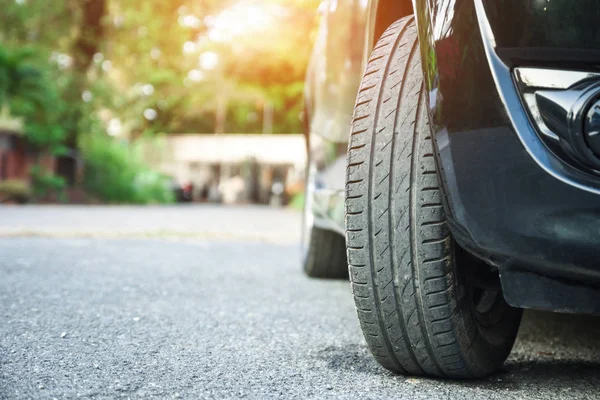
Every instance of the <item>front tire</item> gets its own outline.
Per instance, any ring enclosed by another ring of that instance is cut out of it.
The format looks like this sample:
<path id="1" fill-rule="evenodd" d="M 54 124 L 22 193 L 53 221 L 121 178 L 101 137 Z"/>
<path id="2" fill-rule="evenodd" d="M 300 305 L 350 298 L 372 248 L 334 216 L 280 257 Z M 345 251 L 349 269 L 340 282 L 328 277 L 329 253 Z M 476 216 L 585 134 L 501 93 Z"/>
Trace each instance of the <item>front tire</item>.
<path id="1" fill-rule="evenodd" d="M 461 378 L 482 377 L 498 369 L 506 359 L 514 342 L 520 321 L 521 311 L 510 307 L 504 301 L 496 272 L 458 247 L 451 235 L 445 215 L 425 103 L 425 92 L 414 18 L 410 16 L 397 21 L 384 34 L 376 45 L 364 75 L 358 95 L 352 127 L 346 185 L 346 238 L 352 288 L 360 322 L 368 346 L 379 363 L 387 369 L 403 374 Z M 485 276 L 480 286 L 471 276 Z"/>

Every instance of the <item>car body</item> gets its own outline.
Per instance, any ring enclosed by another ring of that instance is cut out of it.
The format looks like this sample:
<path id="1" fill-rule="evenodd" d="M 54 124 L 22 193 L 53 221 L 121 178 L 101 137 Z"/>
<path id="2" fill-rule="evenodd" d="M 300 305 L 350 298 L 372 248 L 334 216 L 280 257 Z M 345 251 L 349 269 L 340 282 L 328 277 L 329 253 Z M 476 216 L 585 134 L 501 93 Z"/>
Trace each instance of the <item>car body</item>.
<path id="1" fill-rule="evenodd" d="M 453 237 L 466 250 L 498 269 L 505 299 L 511 306 L 567 312 L 600 314 L 600 157 L 595 136 L 596 116 L 594 110 L 600 97 L 600 48 L 598 44 L 600 9 L 596 1 L 542 0 L 416 0 L 412 2 L 400 0 L 342 1 L 329 0 L 323 7 L 323 19 L 307 78 L 307 134 L 310 154 L 308 210 L 315 225 L 342 234 L 344 230 L 344 169 L 354 100 L 365 63 L 376 39 L 390 22 L 414 12 L 416 20 L 426 94 L 427 113 L 431 127 L 444 197 L 444 206 Z"/>
<path id="2" fill-rule="evenodd" d="M 344 193 L 346 160 L 350 126 L 356 95 L 364 69 L 375 40 L 390 23 L 412 11 L 412 3 L 404 1 L 352 0 L 344 1 L 326 0 L 321 3 L 319 11 L 321 18 L 310 63 L 306 74 L 305 97 L 305 134 L 307 139 L 309 158 L 308 178 L 310 213 L 315 225 L 344 235 Z"/>
<path id="3" fill-rule="evenodd" d="M 305 89 L 306 111 L 306 134 L 309 147 L 309 200 L 312 205 L 312 217 L 316 226 L 344 235 L 344 180 L 349 130 L 356 93 L 364 69 L 365 57 L 365 35 L 367 20 L 367 6 L 359 0 L 339 1 L 323 1 L 320 8 L 321 20 L 307 74 Z"/>

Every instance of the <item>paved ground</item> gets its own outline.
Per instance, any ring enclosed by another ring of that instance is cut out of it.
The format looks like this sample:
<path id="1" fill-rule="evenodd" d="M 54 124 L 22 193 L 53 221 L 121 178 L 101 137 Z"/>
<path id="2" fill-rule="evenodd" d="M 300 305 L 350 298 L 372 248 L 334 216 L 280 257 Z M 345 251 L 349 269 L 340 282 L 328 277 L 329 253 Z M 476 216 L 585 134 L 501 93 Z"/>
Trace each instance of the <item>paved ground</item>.
<path id="1" fill-rule="evenodd" d="M 136 237 L 184 237 L 202 239 L 231 239 L 254 240 L 282 243 L 295 243 L 298 239 L 300 218 L 298 213 L 290 210 L 251 206 L 227 207 L 212 205 L 195 206 L 189 205 L 136 207 L 132 206 L 30 206 L 24 207 L 0 206 L 0 237 L 17 236 L 88 237 L 103 238 Z"/>
<path id="2" fill-rule="evenodd" d="M 309 280 L 300 273 L 297 235 L 283 230 L 299 227 L 299 214 L 251 207 L 222 209 L 208 207 L 158 208 L 0 208 L 0 269 L 0 399 L 127 398 L 350 398 L 473 399 L 600 399 L 600 319 L 527 312 L 515 350 L 501 373 L 481 381 L 449 382 L 395 376 L 381 369 L 369 355 L 358 326 L 347 282 Z M 257 241 L 251 237 L 253 225 L 263 234 Z"/>

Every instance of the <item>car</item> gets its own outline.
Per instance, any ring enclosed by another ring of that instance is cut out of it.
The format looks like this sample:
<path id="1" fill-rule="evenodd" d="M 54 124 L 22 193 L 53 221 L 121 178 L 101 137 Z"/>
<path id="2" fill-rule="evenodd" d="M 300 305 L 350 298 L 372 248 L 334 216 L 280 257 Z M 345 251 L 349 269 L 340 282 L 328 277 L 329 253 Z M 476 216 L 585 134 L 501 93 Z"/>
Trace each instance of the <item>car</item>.
<path id="1" fill-rule="evenodd" d="M 344 194 L 347 146 L 356 92 L 360 83 L 365 62 L 365 34 L 368 16 L 365 1 L 353 0 L 345 1 L 325 0 L 319 7 L 320 23 L 306 77 L 305 92 L 305 134 L 307 146 L 307 171 L 302 238 L 302 259 L 305 273 L 312 277 L 325 278 L 347 278 L 348 274 L 344 234 Z"/>
<path id="2" fill-rule="evenodd" d="M 396 373 L 451 378 L 479 378 L 497 371 L 508 357 L 517 334 L 523 308 L 571 313 L 600 314 L 600 53 L 598 45 L 600 7 L 595 1 L 481 0 L 373 0 L 354 2 L 363 19 L 364 54 L 369 54 L 351 111 L 337 99 L 340 109 L 337 115 L 315 101 L 315 92 L 328 90 L 327 75 L 312 88 L 320 71 L 312 61 L 307 84 L 308 136 L 310 147 L 305 231 L 317 229 L 323 240 L 305 240 L 305 269 L 309 275 L 330 276 L 340 272 L 344 249 L 357 312 L 367 345 L 380 365 Z M 317 137 L 328 137 L 328 129 L 341 130 L 348 112 L 353 112 L 345 138 L 348 150 L 343 183 L 337 173 L 327 175 L 343 155 L 341 133 L 334 145 Z M 331 0 L 324 9 L 331 11 L 343 3 Z M 327 50 L 316 50 L 315 57 L 329 57 Z M 344 230 L 344 247 L 337 238 Z"/>

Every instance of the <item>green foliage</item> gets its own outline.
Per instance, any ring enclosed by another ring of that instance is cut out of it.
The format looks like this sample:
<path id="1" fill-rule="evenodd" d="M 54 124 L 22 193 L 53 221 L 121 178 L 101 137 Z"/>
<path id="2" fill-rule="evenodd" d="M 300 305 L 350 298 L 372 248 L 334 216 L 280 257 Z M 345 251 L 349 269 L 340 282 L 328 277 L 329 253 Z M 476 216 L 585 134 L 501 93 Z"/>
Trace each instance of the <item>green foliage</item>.
<path id="1" fill-rule="evenodd" d="M 10 47 L 16 47 L 26 45 L 36 45 L 40 51 L 46 49 L 59 50 L 69 45 L 69 40 L 71 39 L 74 16 L 73 0 L 29 0 L 23 1 L 5 0 L 0 7 L 0 18 L 2 22 L 0 30 L 0 42 Z"/>
<path id="2" fill-rule="evenodd" d="M 0 181 L 0 203 L 13 202 L 21 204 L 29 202 L 32 196 L 32 193 L 30 188 L 26 181 L 18 180 L 7 180 L 5 181 Z"/>
<path id="3" fill-rule="evenodd" d="M 302 191 L 302 193 L 298 193 L 292 196 L 292 198 L 289 203 L 288 206 L 293 209 L 298 210 L 300 211 L 304 209 L 305 199 L 305 195 Z"/>
<path id="4" fill-rule="evenodd" d="M 35 198 L 40 199 L 55 198 L 63 201 L 65 197 L 65 192 L 66 182 L 64 178 L 53 174 L 36 165 L 31 168 L 30 174 Z"/>
<path id="5" fill-rule="evenodd" d="M 119 203 L 147 204 L 152 203 L 173 203 L 174 197 L 168 179 L 150 169 L 141 161 L 141 157 L 130 147 L 102 135 L 95 134 L 83 137 L 80 143 L 80 149 L 85 160 L 85 187 L 88 192 L 105 201 Z"/>
<path id="6" fill-rule="evenodd" d="M 118 74 L 117 84 L 120 88 L 111 99 L 114 112 L 134 134 L 149 130 L 156 132 L 175 133 L 191 132 L 206 133 L 215 132 L 220 98 L 224 99 L 226 110 L 225 132 L 234 133 L 257 133 L 262 131 L 264 104 L 274 104 L 274 131 L 278 133 L 301 132 L 299 114 L 302 109 L 304 76 L 312 46 L 310 38 L 316 26 L 316 9 L 320 0 L 292 0 L 284 2 L 274 0 L 240 1 L 179 0 L 175 1 L 149 0 L 142 3 L 135 0 L 110 1 L 111 24 L 102 56 L 111 62 L 111 71 L 98 73 L 111 80 Z M 203 69 L 199 59 L 208 52 L 218 56 L 218 64 L 213 69 Z M 142 117 L 146 108 L 157 111 L 157 118 L 151 121 Z M 141 88 L 150 84 L 154 90 L 149 94 L 143 94 Z M 250 14 L 265 19 L 261 23 L 254 21 Z M 190 17 L 190 24 L 181 23 Z"/>
<path id="7" fill-rule="evenodd" d="M 61 100 L 57 89 L 52 79 L 44 69 L 44 63 L 35 57 L 35 51 L 28 47 L 12 50 L 0 46 L 0 108 L 7 106 L 12 116 L 22 118 L 24 122 L 23 131 L 30 143 L 41 149 L 48 149 L 54 153 L 60 154 L 65 136 L 65 130 L 61 120 L 61 114 L 65 107 Z"/>
<path id="8" fill-rule="evenodd" d="M 30 126 L 29 134 L 38 146 L 50 146 L 66 135 L 73 145 L 73 137 L 82 132 L 80 124 L 92 113 L 104 112 L 105 120 L 116 117 L 124 127 L 124 134 L 136 136 L 146 131 L 171 133 L 194 132 L 214 132 L 220 97 L 225 99 L 227 132 L 253 133 L 262 131 L 263 104 L 274 104 L 274 132 L 301 132 L 299 112 L 302 108 L 302 92 L 304 76 L 312 44 L 310 38 L 316 26 L 316 9 L 320 0 L 260 0 L 250 1 L 228 0 L 146 0 L 93 0 L 106 5 L 99 27 L 89 25 L 90 3 L 71 0 L 28 0 L 23 2 L 10 1 L 0 8 L 0 43 L 10 48 L 27 48 L 36 55 L 36 66 L 31 77 L 47 75 L 54 85 L 54 94 L 46 93 L 40 96 L 46 104 L 52 96 L 56 117 Z M 216 69 L 204 70 L 199 64 L 198 59 L 206 52 L 217 54 L 219 61 Z M 21 114 L 33 114 L 40 104 L 28 101 L 18 106 Z M 82 94 L 86 90 L 91 100 L 86 112 L 82 111 Z M 149 109 L 157 113 L 155 118 L 144 118 L 144 112 Z M 57 120 L 63 122 L 52 129 L 45 128 Z M 150 92 L 141 89 L 151 84 Z M 0 90 L 4 86 L 0 74 Z"/>
<path id="9" fill-rule="evenodd" d="M 11 100 L 18 100 L 30 102 L 33 105 L 39 105 L 43 103 L 43 95 L 46 88 L 39 69 L 31 65 L 31 59 L 34 53 L 31 49 L 21 49 L 10 51 L 6 48 L 0 47 L 0 103 L 3 104 Z"/>
<path id="10" fill-rule="evenodd" d="M 90 113 L 104 112 L 104 119 L 117 118 L 124 127 L 124 134 L 136 136 L 146 131 L 171 133 L 194 132 L 214 132 L 219 98 L 225 98 L 227 132 L 255 133 L 262 130 L 263 104 L 274 104 L 274 132 L 301 132 L 299 112 L 302 108 L 302 92 L 304 76 L 312 44 L 310 38 L 316 27 L 316 8 L 321 0 L 260 0 L 250 1 L 228 0 L 146 0 L 93 0 L 106 5 L 99 27 L 89 25 L 90 3 L 71 0 L 28 0 L 23 2 L 9 1 L 0 8 L 0 43 L 10 48 L 29 48 L 37 57 L 32 77 L 44 75 L 51 77 L 55 94 L 45 93 L 39 97 L 55 104 L 55 116 L 30 126 L 31 141 L 40 146 L 50 146 L 66 135 L 74 145 L 73 137 L 82 132 L 81 125 Z M 206 52 L 217 54 L 219 61 L 216 69 L 204 70 L 199 64 L 198 59 Z M 40 106 L 34 102 L 28 101 L 18 106 L 21 114 L 33 114 Z M 82 110 L 82 94 L 86 90 L 91 100 L 86 112 Z M 157 113 L 155 118 L 144 118 L 144 112 L 149 109 Z M 146 85 L 151 85 L 151 92 L 141 90 Z M 57 121 L 63 122 L 52 128 L 46 128 Z M 95 36 L 92 44 L 86 34 Z M 0 74 L 0 90 L 4 86 Z"/>

